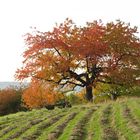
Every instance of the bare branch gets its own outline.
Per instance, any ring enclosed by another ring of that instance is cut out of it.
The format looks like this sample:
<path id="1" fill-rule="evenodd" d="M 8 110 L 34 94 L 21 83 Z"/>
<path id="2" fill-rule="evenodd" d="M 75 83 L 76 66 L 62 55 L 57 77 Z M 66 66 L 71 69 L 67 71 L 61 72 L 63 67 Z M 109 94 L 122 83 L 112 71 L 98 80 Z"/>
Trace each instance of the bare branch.
<path id="1" fill-rule="evenodd" d="M 70 70 L 67 71 L 69 72 L 71 77 L 78 81 L 79 81 L 84 85 L 86 85 L 86 81 L 85 81 L 81 78 L 83 75 L 81 77 L 81 74 L 79 75 L 76 73 Z"/>

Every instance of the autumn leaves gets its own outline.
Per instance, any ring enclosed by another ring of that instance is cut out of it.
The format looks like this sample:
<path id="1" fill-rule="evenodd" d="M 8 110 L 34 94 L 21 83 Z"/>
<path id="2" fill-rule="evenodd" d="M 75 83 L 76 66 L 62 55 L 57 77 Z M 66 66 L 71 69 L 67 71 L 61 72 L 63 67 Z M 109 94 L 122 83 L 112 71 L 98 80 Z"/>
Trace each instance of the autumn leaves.
<path id="1" fill-rule="evenodd" d="M 87 23 L 84 27 L 80 27 L 73 23 L 73 20 L 67 19 L 61 24 L 56 26 L 53 31 L 49 32 L 42 32 L 36 31 L 36 33 L 31 34 L 27 34 L 26 39 L 25 38 L 27 48 L 26 49 L 23 56 L 24 56 L 23 67 L 17 70 L 16 77 L 17 79 L 22 80 L 30 77 L 32 82 L 37 81 L 44 84 L 53 86 L 53 89 L 67 88 L 71 88 L 72 90 L 77 86 L 87 87 L 85 88 L 91 87 L 86 93 L 87 100 L 89 101 L 93 100 L 91 95 L 93 86 L 95 88 L 98 83 L 116 84 L 122 86 L 132 86 L 136 84 L 136 79 L 140 74 L 139 67 L 140 69 L 140 43 L 139 38 L 136 36 L 137 32 L 137 27 L 132 28 L 130 25 L 125 23 L 121 21 L 111 22 L 104 25 L 100 20 L 99 22 L 95 21 L 90 23 Z M 31 89 L 33 85 L 34 87 L 38 85 L 31 84 Z"/>

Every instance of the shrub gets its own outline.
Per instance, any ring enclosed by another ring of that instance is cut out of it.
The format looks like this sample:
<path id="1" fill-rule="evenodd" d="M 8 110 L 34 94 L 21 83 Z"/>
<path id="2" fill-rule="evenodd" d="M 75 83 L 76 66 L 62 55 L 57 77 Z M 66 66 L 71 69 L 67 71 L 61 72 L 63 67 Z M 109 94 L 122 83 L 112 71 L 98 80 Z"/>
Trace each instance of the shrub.
<path id="1" fill-rule="evenodd" d="M 0 115 L 6 115 L 4 114 L 14 113 L 18 111 L 23 110 L 23 107 L 21 105 L 22 101 L 21 100 L 21 96 L 22 92 L 21 94 L 22 90 L 21 89 L 7 88 L 0 91 Z"/>
<path id="2" fill-rule="evenodd" d="M 22 97 L 25 107 L 29 109 L 38 108 L 42 108 L 49 105 L 53 105 L 59 100 L 64 97 L 63 96 L 63 95 L 55 91 L 54 92 L 54 87 L 51 87 L 45 84 L 44 86 L 41 82 L 40 84 L 39 81 L 34 81 L 36 82 L 32 82 L 29 86 L 29 87 L 24 90 L 23 93 Z"/>
<path id="3" fill-rule="evenodd" d="M 76 93 L 72 93 L 67 96 L 68 100 L 71 104 L 82 104 L 87 103 L 87 101 L 85 97 L 85 91 L 83 90 L 79 91 L 81 92 Z"/>

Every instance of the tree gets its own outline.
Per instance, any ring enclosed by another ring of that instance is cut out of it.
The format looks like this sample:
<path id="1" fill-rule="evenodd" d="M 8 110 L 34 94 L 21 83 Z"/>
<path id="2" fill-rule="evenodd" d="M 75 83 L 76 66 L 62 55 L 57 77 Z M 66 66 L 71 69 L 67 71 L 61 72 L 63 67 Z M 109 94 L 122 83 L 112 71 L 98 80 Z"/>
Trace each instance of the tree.
<path id="1" fill-rule="evenodd" d="M 10 88 L 7 88 L 0 90 L 0 115 L 4 115 L 17 112 L 23 110 L 25 109 L 22 107 L 22 101 L 21 99 L 22 91 L 21 89 L 17 89 L 12 87 L 8 87 Z"/>
<path id="2" fill-rule="evenodd" d="M 86 98 L 88 101 L 92 101 L 93 94 L 92 93 L 93 87 L 96 87 L 96 84 L 100 82 L 103 83 L 123 85 L 131 85 L 136 83 L 136 78 L 140 76 L 140 70 L 139 72 L 140 62 L 140 43 L 139 39 L 136 35 L 137 31 L 137 27 L 131 28 L 130 25 L 120 21 L 116 21 L 115 23 L 111 22 L 104 25 L 100 20 L 99 22 L 95 21 L 87 24 L 83 27 L 79 27 L 74 24 L 72 20 L 66 19 L 63 24 L 58 25 L 50 32 L 43 32 L 37 31 L 32 33 L 28 33 L 25 40 L 27 48 L 24 53 L 23 67 L 17 70 L 16 74 L 16 78 L 20 80 L 31 77 L 31 81 L 35 79 L 40 81 L 47 82 L 51 83 L 59 87 L 64 88 L 71 87 L 73 90 L 76 86 L 85 87 L 86 89 Z"/>
<path id="3" fill-rule="evenodd" d="M 31 109 L 35 108 L 39 108 L 46 107 L 48 105 L 53 105 L 59 100 L 64 98 L 62 94 L 58 93 L 56 93 L 53 89 L 53 87 L 48 84 L 47 85 L 37 80 L 36 81 L 32 81 L 28 87 L 23 91 L 22 100 L 23 98 L 24 105 L 25 107 Z"/>
<path id="4" fill-rule="evenodd" d="M 120 96 L 124 96 L 130 94 L 129 90 L 130 88 L 131 87 L 116 85 L 118 84 L 109 84 L 99 83 L 94 90 L 94 93 L 95 97 L 101 98 L 101 99 L 105 97 L 107 97 L 113 100 L 115 100 Z"/>

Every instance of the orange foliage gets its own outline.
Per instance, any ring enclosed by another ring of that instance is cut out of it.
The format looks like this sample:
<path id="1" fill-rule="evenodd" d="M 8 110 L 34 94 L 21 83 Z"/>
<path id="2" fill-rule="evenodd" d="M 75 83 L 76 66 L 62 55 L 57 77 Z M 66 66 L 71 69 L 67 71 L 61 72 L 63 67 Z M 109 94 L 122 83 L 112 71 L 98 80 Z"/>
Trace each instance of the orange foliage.
<path id="1" fill-rule="evenodd" d="M 14 89 L 6 88 L 8 89 L 1 90 L 0 93 L 0 105 L 8 103 L 8 102 L 13 100 L 15 98 L 16 94 L 15 90 Z"/>
<path id="2" fill-rule="evenodd" d="M 75 94 L 75 97 L 76 95 L 79 99 L 84 100 L 85 100 L 85 91 L 84 90 L 80 92 Z"/>
<path id="3" fill-rule="evenodd" d="M 5 114 L 13 112 L 17 110 L 18 108 L 15 107 L 19 107 L 17 103 L 20 103 L 20 95 L 19 95 L 15 92 L 17 91 L 11 88 L 7 88 L 7 89 L 0 90 L 0 114 Z"/>
<path id="4" fill-rule="evenodd" d="M 22 96 L 24 102 L 26 107 L 31 108 L 29 109 L 34 108 L 39 108 L 43 107 L 47 105 L 53 104 L 60 99 L 64 97 L 60 94 L 54 91 L 53 87 L 51 87 L 45 84 L 46 85 L 39 83 L 41 82 L 35 81 L 37 82 L 32 82 L 29 87 L 25 90 Z"/>

